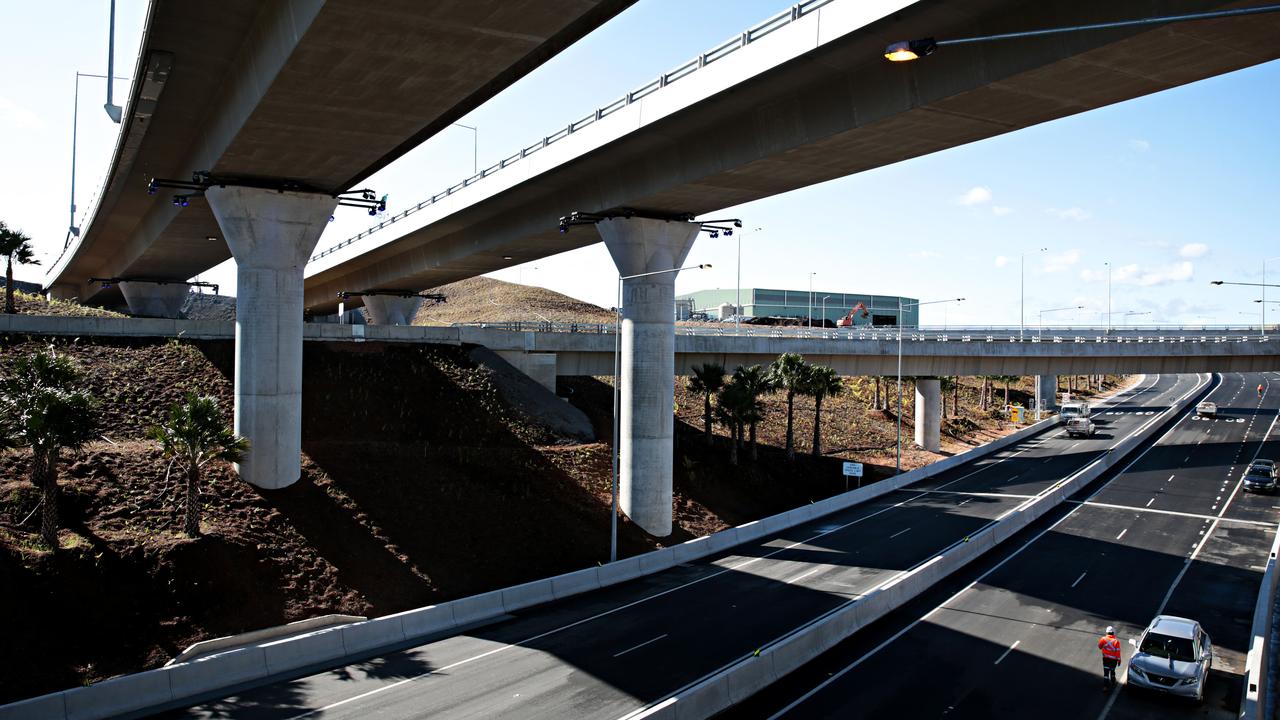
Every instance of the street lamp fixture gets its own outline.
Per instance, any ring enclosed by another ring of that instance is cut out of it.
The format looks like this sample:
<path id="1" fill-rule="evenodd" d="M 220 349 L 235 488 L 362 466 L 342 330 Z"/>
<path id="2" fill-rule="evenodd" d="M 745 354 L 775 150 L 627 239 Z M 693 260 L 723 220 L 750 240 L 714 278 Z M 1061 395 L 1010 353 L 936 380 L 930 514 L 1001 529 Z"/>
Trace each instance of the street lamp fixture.
<path id="1" fill-rule="evenodd" d="M 944 40 L 929 38 L 893 42 L 886 47 L 883 57 L 892 62 L 912 61 L 934 53 L 938 47 L 1003 40 L 1027 38 L 1086 31 L 1134 27 L 1200 20 L 1261 14 L 1280 11 L 1280 5 L 1266 5 L 1254 7 L 1166 16 L 1062 27 Z"/>
<path id="2" fill-rule="evenodd" d="M 1046 313 L 1058 312 L 1062 311 L 1083 309 L 1084 305 L 1079 305 L 1077 306 L 1073 306 L 1056 308 L 1042 309 L 1039 312 L 1039 318 L 1037 338 L 1041 338 L 1043 329 L 1043 315 Z"/>
<path id="3" fill-rule="evenodd" d="M 612 477 L 611 484 L 610 563 L 617 560 L 617 528 L 619 481 L 620 405 L 620 340 L 623 285 L 624 281 L 638 278 L 675 273 L 685 270 L 698 269 L 711 269 L 712 265 L 707 263 L 694 266 L 680 267 L 625 276 L 618 276 L 617 299 L 615 307 L 615 350 L 613 376 L 613 411 L 612 415 L 613 431 L 611 454 Z"/>
<path id="4" fill-rule="evenodd" d="M 1027 253 L 1020 253 L 1020 322 L 1019 341 L 1024 340 L 1025 326 L 1025 257 Z M 1036 252 L 1046 252 L 1049 248 L 1043 247 L 1036 250 Z"/>

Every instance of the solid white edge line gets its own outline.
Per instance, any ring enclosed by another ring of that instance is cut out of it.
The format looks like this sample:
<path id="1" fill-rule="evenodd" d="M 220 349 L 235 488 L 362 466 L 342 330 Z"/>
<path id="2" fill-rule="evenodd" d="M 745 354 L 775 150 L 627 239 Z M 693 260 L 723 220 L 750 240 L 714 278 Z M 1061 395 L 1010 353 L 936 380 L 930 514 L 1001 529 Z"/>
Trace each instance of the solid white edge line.
<path id="1" fill-rule="evenodd" d="M 617 653 L 612 656 L 616 658 L 646 646 L 662 639 L 668 637 L 669 633 L 665 633 L 661 635 Z"/>
<path id="2" fill-rule="evenodd" d="M 997 666 L 1002 661 L 1020 644 L 1020 640 L 1014 642 L 1010 647 L 1006 649 L 1004 653 L 992 664 Z"/>

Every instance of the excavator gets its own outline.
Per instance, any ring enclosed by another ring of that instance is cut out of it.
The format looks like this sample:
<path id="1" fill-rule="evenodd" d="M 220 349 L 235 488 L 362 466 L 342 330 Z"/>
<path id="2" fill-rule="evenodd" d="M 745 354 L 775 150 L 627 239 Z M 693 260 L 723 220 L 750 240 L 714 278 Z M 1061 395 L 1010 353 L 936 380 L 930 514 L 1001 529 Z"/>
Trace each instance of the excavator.
<path id="1" fill-rule="evenodd" d="M 849 327 L 853 326 L 855 317 L 860 317 L 864 319 L 870 317 L 870 313 L 863 302 L 859 302 L 843 317 L 838 320 L 836 324 L 837 327 Z"/>

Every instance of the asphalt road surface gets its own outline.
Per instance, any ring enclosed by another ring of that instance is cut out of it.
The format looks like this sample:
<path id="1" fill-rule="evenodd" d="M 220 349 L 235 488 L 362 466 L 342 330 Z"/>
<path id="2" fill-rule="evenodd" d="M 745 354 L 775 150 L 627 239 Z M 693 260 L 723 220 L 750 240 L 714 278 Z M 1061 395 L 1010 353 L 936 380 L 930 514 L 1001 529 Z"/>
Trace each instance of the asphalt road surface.
<path id="1" fill-rule="evenodd" d="M 1278 497 L 1243 493 L 1240 487 L 1244 469 L 1255 456 L 1280 459 L 1280 373 L 1225 375 L 1209 397 L 1220 409 L 1213 420 L 1187 413 L 1126 469 L 1079 493 L 1051 526 L 1012 540 L 998 562 L 991 560 L 971 584 L 900 621 L 900 629 L 875 646 L 849 641 L 727 714 L 733 717 L 1098 718 L 1237 717 L 1253 609 L 1280 512 Z M 1126 643 L 1160 613 L 1199 619 L 1214 643 L 1213 668 L 1203 704 L 1123 686 L 1111 692 L 1102 690 L 1100 654 L 1095 645 L 1105 626 L 1113 624 L 1122 640 L 1125 665 L 1133 649 Z M 1114 422 L 1125 416 L 1107 413 L 1102 419 Z M 1260 399 L 1255 389 L 1261 382 L 1266 390 Z"/>
<path id="2" fill-rule="evenodd" d="M 1139 428 L 1159 420 L 1174 401 L 1208 382 L 1209 376 L 1150 376 L 1111 403 L 1114 413 L 1094 438 L 1074 439 L 1055 428 L 905 489 L 708 559 L 603 590 L 522 611 L 493 624 L 371 660 L 251 690 L 173 713 L 169 717 L 322 718 L 621 718 L 657 702 L 932 557 L 1084 467 Z M 909 686 L 927 685 L 935 680 L 913 661 Z"/>

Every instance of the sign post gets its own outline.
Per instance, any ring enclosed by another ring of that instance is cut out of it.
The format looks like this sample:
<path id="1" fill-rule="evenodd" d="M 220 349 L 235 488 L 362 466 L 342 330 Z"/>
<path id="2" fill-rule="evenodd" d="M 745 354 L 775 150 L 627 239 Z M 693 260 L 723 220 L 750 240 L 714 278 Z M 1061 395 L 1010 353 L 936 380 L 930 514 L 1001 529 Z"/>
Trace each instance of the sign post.
<path id="1" fill-rule="evenodd" d="M 850 476 L 858 478 L 857 486 L 860 488 L 861 477 L 863 476 L 863 467 L 862 463 L 845 461 L 843 464 L 843 474 L 845 478 L 845 492 L 848 492 L 848 479 Z"/>

